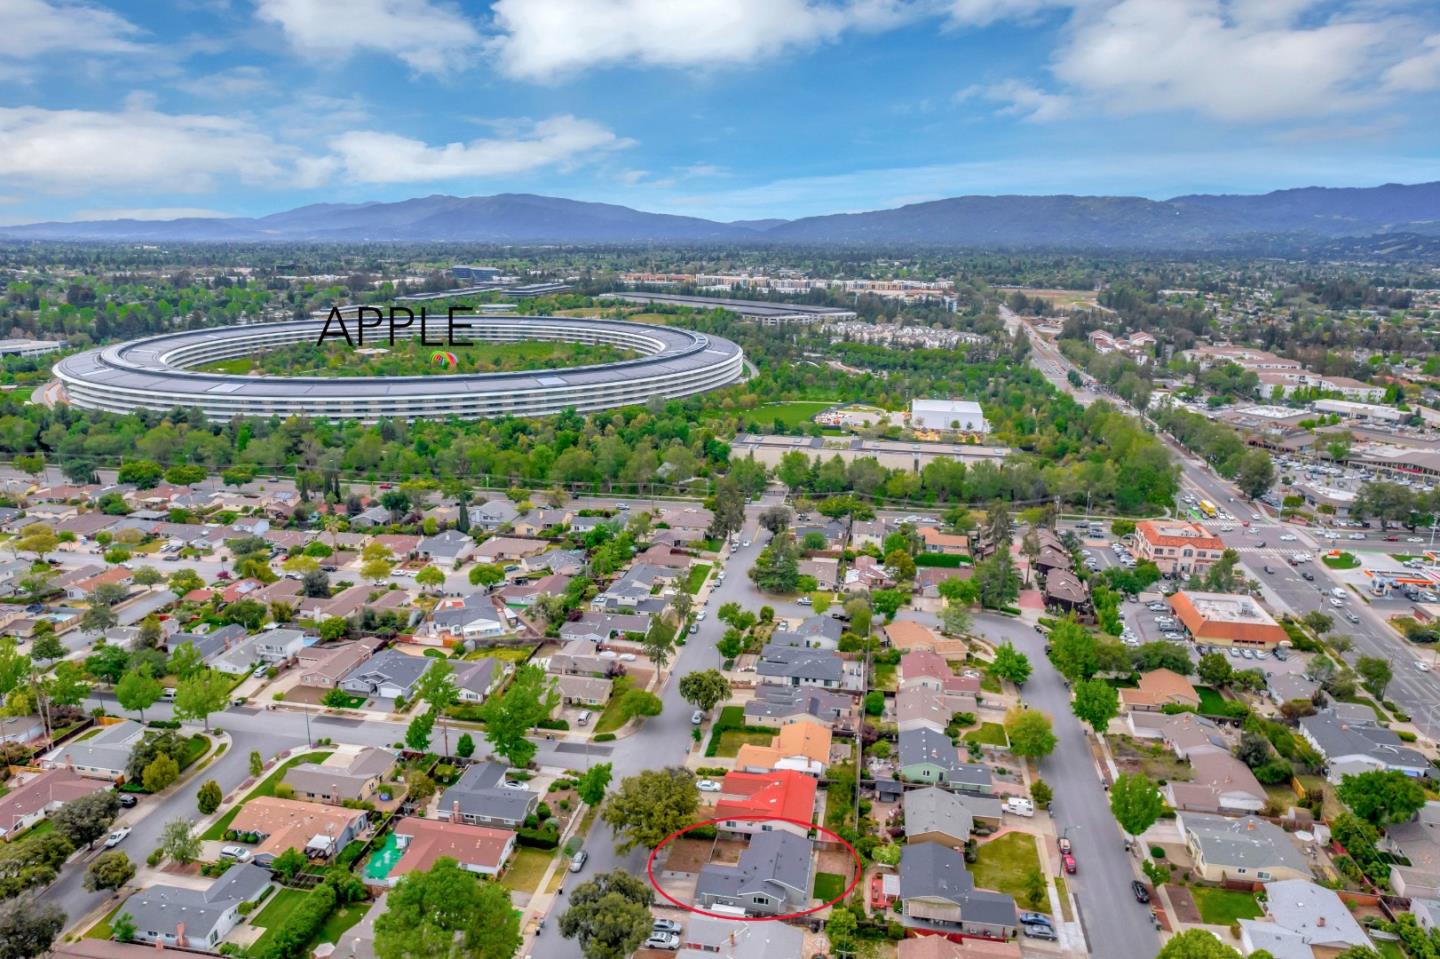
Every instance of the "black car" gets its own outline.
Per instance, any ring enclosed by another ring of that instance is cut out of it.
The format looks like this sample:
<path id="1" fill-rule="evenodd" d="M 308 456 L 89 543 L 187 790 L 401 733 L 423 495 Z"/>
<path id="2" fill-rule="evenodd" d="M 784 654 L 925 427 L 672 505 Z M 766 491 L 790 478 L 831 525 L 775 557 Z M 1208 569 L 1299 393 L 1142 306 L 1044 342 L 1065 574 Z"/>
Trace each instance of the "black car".
<path id="1" fill-rule="evenodd" d="M 1137 880 L 1131 882 L 1131 889 L 1136 901 L 1142 904 L 1148 904 L 1151 898 L 1148 890 L 1144 883 Z"/>
<path id="2" fill-rule="evenodd" d="M 1303 579 L 1313 582 L 1315 579 L 1315 575 L 1307 570 L 1300 573 Z"/>
<path id="3" fill-rule="evenodd" d="M 125 808 L 134 808 L 138 803 L 138 799 L 132 793 L 119 793 L 119 804 Z"/>
<path id="4" fill-rule="evenodd" d="M 1271 566 L 1267 565 L 1263 565 L 1263 571 L 1267 574 L 1273 574 L 1274 570 Z"/>

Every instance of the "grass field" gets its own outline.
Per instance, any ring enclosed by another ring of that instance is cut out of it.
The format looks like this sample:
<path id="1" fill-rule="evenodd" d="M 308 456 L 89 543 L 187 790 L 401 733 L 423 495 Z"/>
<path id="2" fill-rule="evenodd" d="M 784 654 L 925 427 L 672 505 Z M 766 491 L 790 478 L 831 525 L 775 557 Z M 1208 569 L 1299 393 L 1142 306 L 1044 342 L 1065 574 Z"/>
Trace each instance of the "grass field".
<path id="1" fill-rule="evenodd" d="M 1048 898 L 1037 905 L 1027 900 L 1028 881 L 1031 874 L 1040 871 L 1040 861 L 1034 835 L 1022 832 L 1010 832 L 996 839 L 978 846 L 976 860 L 971 870 L 975 885 L 981 888 L 995 890 L 1013 896 L 1022 907 L 1046 913 L 1050 912 Z"/>
<path id="2" fill-rule="evenodd" d="M 897 664 L 885 663 L 874 663 L 873 668 L 873 688 L 884 691 L 893 691 L 897 684 Z"/>
<path id="3" fill-rule="evenodd" d="M 844 891 L 846 884 L 845 878 L 838 874 L 822 872 L 817 872 L 814 879 L 813 896 L 823 902 L 829 902 L 838 898 Z"/>
<path id="4" fill-rule="evenodd" d="M 549 864 L 556 855 L 553 851 L 537 849 L 529 847 L 518 847 L 508 868 L 500 880 L 502 884 L 512 891 L 533 893 L 539 885 Z"/>
<path id="5" fill-rule="evenodd" d="M 251 921 L 267 930 L 255 943 L 255 948 L 260 951 L 272 936 L 273 932 L 288 921 L 290 917 L 310 893 L 302 890 L 283 888 L 277 888 L 267 901 L 264 907 Z"/>
<path id="6" fill-rule="evenodd" d="M 107 913 L 105 917 L 96 923 L 84 933 L 83 938 L 108 940 L 112 937 L 113 933 L 111 924 L 116 915 L 120 913 L 124 905 L 123 901 Z"/>
<path id="7" fill-rule="evenodd" d="M 731 729 L 721 733 L 715 756 L 725 758 L 734 758 L 743 744 L 750 744 L 768 746 L 774 740 L 774 734 Z"/>
<path id="8" fill-rule="evenodd" d="M 1230 890 L 1214 887 L 1190 886 L 1190 892 L 1204 923 L 1227 926 L 1241 919 L 1259 918 L 1261 910 L 1253 894 L 1235 890 Z"/>
<path id="9" fill-rule="evenodd" d="M 533 647 L 528 646 L 520 647 L 495 647 L 478 649 L 468 653 L 463 658 L 467 660 L 477 660 L 487 658 L 494 658 L 514 663 L 522 662 L 529 658 L 533 651 Z"/>
<path id="10" fill-rule="evenodd" d="M 1196 690 L 1200 698 L 1200 705 L 1199 709 L 1201 714 L 1220 714 L 1224 712 L 1225 699 L 1217 690 L 1208 686 L 1197 686 Z"/>
<path id="11" fill-rule="evenodd" d="M 709 564 L 697 563 L 692 566 L 688 572 L 685 588 L 689 594 L 697 594 L 712 569 Z"/>
<path id="12" fill-rule="evenodd" d="M 963 738 L 967 742 L 977 742 L 983 745 L 992 745 L 1002 747 L 1008 746 L 1008 738 L 1002 725 L 988 722 L 982 724 L 979 728 L 965 733 Z"/>
<path id="13" fill-rule="evenodd" d="M 222 840 L 225 832 L 238 814 L 244 803 L 261 796 L 273 796 L 276 787 L 289 769 L 296 765 L 307 762 L 319 763 L 333 754 L 332 750 L 303 754 L 293 757 L 278 767 L 228 812 L 205 832 L 201 838 L 205 840 Z"/>
<path id="14" fill-rule="evenodd" d="M 597 734 L 602 733 L 613 732 L 620 728 L 629 718 L 621 707 L 621 701 L 623 694 L 633 686 L 633 680 L 629 677 L 623 676 L 616 679 L 612 687 L 612 694 L 596 723 L 594 729 Z"/>
<path id="15" fill-rule="evenodd" d="M 810 422 L 815 415 L 834 405 L 834 402 L 818 401 L 790 401 L 781 403 L 767 404 L 756 408 L 751 414 L 754 419 L 767 424 L 778 420 L 789 429 Z"/>
<path id="16" fill-rule="evenodd" d="M 1329 568 L 1341 570 L 1351 569 L 1361 566 L 1360 560 L 1351 552 L 1343 552 L 1336 556 L 1325 554 L 1321 558 L 1323 563 Z"/>

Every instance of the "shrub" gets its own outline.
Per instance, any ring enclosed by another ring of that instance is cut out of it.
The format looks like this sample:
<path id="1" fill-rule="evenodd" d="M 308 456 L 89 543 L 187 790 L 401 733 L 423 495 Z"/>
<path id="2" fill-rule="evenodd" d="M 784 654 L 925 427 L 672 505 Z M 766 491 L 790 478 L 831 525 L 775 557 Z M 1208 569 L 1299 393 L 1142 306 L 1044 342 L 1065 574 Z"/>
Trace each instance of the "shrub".
<path id="1" fill-rule="evenodd" d="M 593 737 L 593 742 L 608 742 L 613 741 L 617 738 L 614 733 L 600 733 Z"/>
<path id="2" fill-rule="evenodd" d="M 295 795 L 294 787 L 289 784 L 282 782 L 275 785 L 274 790 L 274 797 L 280 799 L 293 799 Z"/>

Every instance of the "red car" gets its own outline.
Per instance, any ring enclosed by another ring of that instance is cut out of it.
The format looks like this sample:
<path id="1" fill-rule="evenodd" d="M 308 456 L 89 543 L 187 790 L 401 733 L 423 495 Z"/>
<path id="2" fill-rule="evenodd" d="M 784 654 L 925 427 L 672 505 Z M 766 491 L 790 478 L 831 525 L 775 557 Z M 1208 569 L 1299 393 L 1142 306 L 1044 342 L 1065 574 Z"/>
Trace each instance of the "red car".
<path id="1" fill-rule="evenodd" d="M 1396 535 L 1390 535 L 1385 537 L 1386 542 L 1399 542 L 1400 538 Z"/>
<path id="2" fill-rule="evenodd" d="M 1067 853 L 1062 856 L 1062 861 L 1064 869 L 1067 874 L 1076 874 L 1078 867 L 1075 859 L 1072 854 Z"/>

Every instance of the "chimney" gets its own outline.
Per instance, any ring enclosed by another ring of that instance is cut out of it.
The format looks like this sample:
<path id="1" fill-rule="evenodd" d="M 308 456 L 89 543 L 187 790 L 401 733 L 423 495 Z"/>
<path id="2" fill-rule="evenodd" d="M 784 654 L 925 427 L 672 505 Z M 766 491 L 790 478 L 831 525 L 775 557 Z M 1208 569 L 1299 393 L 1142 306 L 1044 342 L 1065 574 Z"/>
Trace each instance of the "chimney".
<path id="1" fill-rule="evenodd" d="M 450 818 L 451 822 L 458 823 L 461 821 L 461 817 L 458 799 L 453 801 L 452 802 L 452 808 Z"/>
<path id="2" fill-rule="evenodd" d="M 338 785 L 332 783 L 331 788 L 331 800 L 333 804 L 340 805 L 341 801 L 338 789 Z"/>
<path id="3" fill-rule="evenodd" d="M 1326 917 L 1322 915 L 1318 916 L 1315 923 L 1318 929 L 1326 925 Z"/>
<path id="4" fill-rule="evenodd" d="M 186 947 L 187 943 L 185 935 L 185 924 L 182 922 L 177 923 L 176 932 L 176 945 L 180 947 Z"/>

